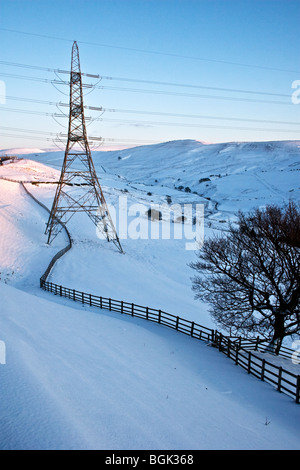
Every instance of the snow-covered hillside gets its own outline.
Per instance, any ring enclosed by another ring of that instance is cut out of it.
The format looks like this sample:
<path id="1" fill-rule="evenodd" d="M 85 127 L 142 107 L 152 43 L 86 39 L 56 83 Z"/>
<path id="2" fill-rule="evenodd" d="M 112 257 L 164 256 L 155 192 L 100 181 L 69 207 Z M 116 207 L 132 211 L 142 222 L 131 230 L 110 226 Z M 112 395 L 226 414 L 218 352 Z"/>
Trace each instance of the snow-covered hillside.
<path id="1" fill-rule="evenodd" d="M 44 150 L 37 148 L 6 148 L 8 149 L 4 149 L 0 150 L 0 156 L 11 155 L 9 156 L 16 155 L 20 155 L 33 154 L 33 153 L 37 154 L 44 153 Z"/>
<path id="2" fill-rule="evenodd" d="M 53 255 L 67 243 L 62 232 L 51 246 L 46 245 L 45 226 L 49 214 L 30 198 L 19 184 L 0 179 L 0 341 L 6 342 L 6 365 L 0 365 L 0 448 L 201 449 L 300 449 L 300 410 L 290 398 L 278 393 L 269 385 L 249 376 L 225 357 L 204 344 L 158 325 L 76 305 L 39 290 L 39 279 Z M 222 230 L 237 211 L 272 203 L 284 204 L 291 198 L 299 201 L 300 142 L 239 143 L 207 145 L 192 141 L 179 141 L 115 152 L 93 152 L 94 162 L 107 202 L 118 208 L 119 198 L 126 196 L 128 205 L 141 204 L 146 208 L 153 204 L 188 203 L 205 205 L 205 238 L 215 229 Z M 74 242 L 73 248 L 55 266 L 50 277 L 53 282 L 83 291 L 158 308 L 210 327 L 215 327 L 208 313 L 208 307 L 193 298 L 190 279 L 194 274 L 188 264 L 195 259 L 195 252 L 186 250 L 185 239 L 121 239 L 125 255 L 118 253 L 114 246 L 98 238 L 94 227 L 84 213 L 71 218 L 69 226 Z M 0 167 L 0 177 L 36 183 L 26 185 L 36 197 L 50 208 L 56 185 L 42 183 L 58 181 L 63 152 L 35 152 L 14 163 Z"/>
<path id="3" fill-rule="evenodd" d="M 228 219 L 240 209 L 247 211 L 254 207 L 272 203 L 282 204 L 291 199 L 300 200 L 300 141 L 248 142 L 239 143 L 207 144 L 191 140 L 186 140 L 139 147 L 118 151 L 102 152 L 98 151 L 93 153 L 94 162 L 99 175 L 106 183 L 108 175 L 117 175 L 130 191 L 133 186 L 144 193 L 153 192 L 163 198 L 167 195 L 180 202 L 198 201 L 206 204 L 206 218 L 214 224 Z M 39 155 L 28 155 L 29 158 L 60 168 L 64 152 L 46 152 Z"/>

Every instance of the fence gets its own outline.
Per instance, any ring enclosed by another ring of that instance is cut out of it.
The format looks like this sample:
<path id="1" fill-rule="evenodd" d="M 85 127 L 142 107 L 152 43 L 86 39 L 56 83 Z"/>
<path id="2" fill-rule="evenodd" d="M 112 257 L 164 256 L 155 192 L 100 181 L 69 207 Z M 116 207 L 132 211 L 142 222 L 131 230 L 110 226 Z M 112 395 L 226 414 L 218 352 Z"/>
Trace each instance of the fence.
<path id="1" fill-rule="evenodd" d="M 240 337 L 229 337 L 229 339 L 237 344 L 241 348 L 248 350 L 252 350 L 265 353 L 266 352 L 274 353 L 271 347 L 269 341 L 263 340 L 259 337 L 256 338 L 256 340 L 252 339 L 247 339 Z M 281 346 L 279 353 L 279 356 L 285 358 L 290 359 L 294 351 L 287 347 Z"/>
<path id="2" fill-rule="evenodd" d="M 41 278 L 40 283 L 40 287 L 47 291 L 83 304 L 124 314 L 145 319 L 149 321 L 155 322 L 168 327 L 197 339 L 212 342 L 214 341 L 214 330 L 203 326 L 196 323 L 160 310 L 110 298 L 89 294 L 65 287 L 46 281 Z"/>
<path id="3" fill-rule="evenodd" d="M 259 338 L 256 340 L 249 340 L 242 338 L 234 338 L 222 335 L 220 332 L 208 328 L 193 322 L 157 309 L 141 306 L 136 304 L 95 295 L 89 294 L 55 284 L 47 281 L 50 272 L 56 261 L 72 248 L 72 239 L 65 225 L 60 222 L 67 234 L 69 241 L 68 245 L 57 253 L 50 262 L 45 272 L 40 279 L 40 287 L 46 291 L 51 292 L 62 297 L 91 306 L 145 319 L 149 321 L 155 322 L 200 340 L 209 342 L 216 347 L 229 358 L 235 361 L 235 364 L 245 369 L 250 374 L 261 380 L 269 383 L 276 387 L 279 392 L 282 392 L 294 398 L 298 405 L 300 402 L 300 375 L 296 375 L 282 368 L 275 365 L 251 352 L 252 350 L 259 351 L 265 351 L 266 347 L 266 342 L 261 342 Z M 34 197 L 27 189 L 22 182 L 20 182 L 27 194 L 37 203 L 49 213 L 49 209 Z M 287 348 L 282 348 L 281 355 L 290 359 L 293 351 Z"/>
<path id="4" fill-rule="evenodd" d="M 270 383 L 277 388 L 278 391 L 286 394 L 294 398 L 297 404 L 300 402 L 300 376 L 292 373 L 284 369 L 280 366 L 277 366 L 247 349 L 240 347 L 239 343 L 227 337 L 216 331 L 214 337 L 214 345 L 229 358 L 234 360 L 235 364 L 240 366 L 246 370 L 250 374 L 263 381 Z"/>
<path id="5" fill-rule="evenodd" d="M 40 287 L 47 291 L 83 304 L 124 314 L 145 319 L 149 321 L 155 322 L 190 336 L 210 343 L 224 353 L 238 365 L 245 369 L 250 374 L 275 386 L 279 392 L 282 392 L 294 398 L 297 404 L 300 402 L 300 375 L 296 375 L 263 359 L 241 346 L 240 342 L 223 335 L 217 331 L 203 326 L 196 323 L 163 311 L 127 302 L 90 294 L 49 282 L 42 278 L 40 279 Z"/>

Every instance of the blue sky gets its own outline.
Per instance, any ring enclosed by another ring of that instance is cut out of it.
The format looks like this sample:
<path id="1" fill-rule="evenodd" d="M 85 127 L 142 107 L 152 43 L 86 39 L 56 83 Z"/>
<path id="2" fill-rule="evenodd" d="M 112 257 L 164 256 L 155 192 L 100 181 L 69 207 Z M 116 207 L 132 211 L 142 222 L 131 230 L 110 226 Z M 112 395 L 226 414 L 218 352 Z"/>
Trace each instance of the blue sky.
<path id="1" fill-rule="evenodd" d="M 0 148 L 25 147 L 52 148 L 56 133 L 66 132 L 67 118 L 53 118 L 53 113 L 61 113 L 54 104 L 34 102 L 38 100 L 54 103 L 68 103 L 68 87 L 63 85 L 55 87 L 50 82 L 57 78 L 52 69 L 69 70 L 72 44 L 75 39 L 79 46 L 82 71 L 103 76 L 101 81 L 86 79 L 97 86 L 85 98 L 85 104 L 106 108 L 104 114 L 87 112 L 93 119 L 88 126 L 88 135 L 104 138 L 104 148 L 181 139 L 193 139 L 210 142 L 300 139 L 300 106 L 292 103 L 292 83 L 300 78 L 300 0 L 84 0 L 0 0 L 0 90 L 5 90 L 6 100 L 0 98 Z M 68 76 L 61 73 L 60 78 L 66 80 Z"/>

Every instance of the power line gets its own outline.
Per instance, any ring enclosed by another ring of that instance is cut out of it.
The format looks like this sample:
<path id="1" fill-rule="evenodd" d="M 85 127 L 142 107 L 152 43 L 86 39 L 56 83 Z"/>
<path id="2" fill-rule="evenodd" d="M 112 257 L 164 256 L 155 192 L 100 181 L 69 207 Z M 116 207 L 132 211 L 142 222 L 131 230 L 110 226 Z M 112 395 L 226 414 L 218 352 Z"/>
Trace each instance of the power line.
<path id="1" fill-rule="evenodd" d="M 59 118 L 63 117 L 64 118 L 68 117 L 67 115 L 63 114 L 53 113 L 49 113 L 42 111 L 33 110 L 21 109 L 9 108 L 0 106 L 0 111 L 2 110 L 8 112 L 14 112 L 26 114 L 40 115 L 49 116 L 55 118 Z M 91 121 L 91 117 L 86 117 L 84 118 L 88 121 Z"/>
<path id="2" fill-rule="evenodd" d="M 48 105 L 54 105 L 52 106 L 62 105 L 62 104 L 57 102 L 44 100 L 35 99 L 33 98 L 17 97 L 9 95 L 5 95 L 5 99 L 8 100 L 24 102 L 39 104 Z"/>
<path id="3" fill-rule="evenodd" d="M 149 50 L 116 45 L 107 44 L 87 41 L 77 41 L 78 44 L 83 44 L 87 45 L 100 47 L 121 50 L 131 52 L 163 56 L 177 58 L 181 59 L 201 61 L 213 63 L 217 63 L 225 65 L 242 67 L 259 69 L 272 71 L 298 74 L 300 73 L 298 70 L 294 70 L 284 69 L 276 67 L 270 67 L 257 64 L 250 64 L 239 62 L 230 61 L 194 56 L 185 55 L 185 54 L 172 53 L 154 50 Z M 73 42 L 73 40 L 66 38 L 35 33 L 29 32 L 6 28 L 1 27 L 0 30 L 5 32 L 14 33 L 54 40 L 69 42 Z"/>
<path id="4" fill-rule="evenodd" d="M 41 141 L 45 141 L 50 142 L 48 141 L 53 141 L 53 139 L 44 137 L 34 136 L 22 135 L 5 133 L 0 133 L 0 136 L 7 137 L 19 138 L 26 139 L 32 139 Z"/>
<path id="5" fill-rule="evenodd" d="M 178 118 L 210 119 L 211 120 L 237 121 L 272 124 L 297 125 L 300 125 L 300 122 L 290 121 L 286 121 L 253 119 L 237 117 L 212 116 L 206 115 L 189 114 L 179 113 L 172 113 L 155 111 L 135 110 L 108 108 L 99 107 L 91 106 L 85 106 L 85 109 L 88 109 L 92 111 L 97 111 L 113 113 L 130 114 L 144 115 L 163 116 Z M 56 106 L 61 107 L 69 107 L 69 104 L 60 102 L 56 102 L 44 100 L 40 100 L 31 98 L 17 97 L 8 95 L 5 99 L 9 100 Z M 8 108 L 4 108 L 6 111 L 11 110 Z"/>
<path id="6" fill-rule="evenodd" d="M 206 95 L 191 93 L 176 92 L 172 91 L 160 90 L 154 90 L 135 88 L 112 87 L 108 86 L 100 86 L 88 84 L 82 85 L 86 88 L 91 88 L 103 90 L 117 91 L 149 94 L 156 94 L 170 96 L 177 96 L 194 98 L 217 99 L 222 100 L 250 102 L 268 104 L 292 105 L 292 102 L 279 101 L 269 100 L 262 100 L 249 98 L 235 97 L 231 97 L 219 95 Z M 34 81 L 38 81 L 46 83 L 50 83 L 58 85 L 64 85 L 68 83 L 61 80 L 53 80 L 36 77 L 23 76 L 15 74 L 10 74 L 0 73 L 0 76 L 20 79 Z"/>
<path id="7" fill-rule="evenodd" d="M 119 109 L 112 109 L 99 107 L 87 106 L 86 108 L 92 110 L 105 112 L 139 114 L 186 118 L 187 117 L 191 118 L 230 121 L 234 121 L 290 125 L 299 125 L 299 122 L 287 122 L 271 120 L 262 120 L 230 117 L 212 116 L 206 116 L 191 114 L 170 113 Z M 123 120 L 97 118 L 92 121 L 100 120 L 103 122 L 118 122 L 136 125 L 161 126 L 192 127 L 211 128 L 276 132 L 294 132 L 293 130 L 287 129 L 276 129 L 245 127 L 213 125 L 205 124 L 143 121 Z M 280 101 L 260 100 L 223 96 L 204 95 L 157 90 L 151 90 L 128 88 L 86 85 L 88 87 L 109 90 L 114 90 L 130 92 L 150 93 L 180 96 L 230 100 L 231 101 L 241 101 L 278 104 L 292 104 Z M 101 77 L 108 80 L 122 80 L 143 83 L 149 83 L 157 85 L 182 86 L 218 90 L 230 92 L 264 94 L 264 92 L 256 92 L 253 90 L 247 90 L 231 89 L 212 87 L 207 87 L 200 85 L 194 85 L 174 83 L 142 80 L 111 77 Z M 0 110 L 6 111 L 55 117 L 67 117 L 63 114 L 51 113 L 33 110 L 6 108 L 1 107 Z M 60 106 L 69 106 L 68 104 L 30 98 L 8 96 L 7 99 L 18 101 Z M 68 82 L 61 80 L 53 80 L 37 77 L 32 77 L 10 74 L 1 74 L 0 75 L 15 78 L 33 81 L 40 81 L 46 83 L 65 84 Z M 52 71 L 58 72 L 60 69 L 51 69 L 43 67 L 0 61 L 1 63 L 28 68 L 39 69 L 47 72 Z M 55 134 L 39 131 L 16 129 L 16 131 L 50 135 Z M 271 93 L 265 93 L 275 96 L 291 96 L 286 95 Z M 86 76 L 99 78 L 99 75 L 85 74 Z M 60 73 L 70 73 L 61 69 Z M 95 141 L 100 138 L 94 137 Z"/>
<path id="8" fill-rule="evenodd" d="M 101 141 L 103 147 L 104 147 L 106 143 L 110 143 L 121 144 L 123 143 L 130 144 L 144 145 L 155 144 L 161 143 L 163 141 L 155 140 L 146 140 L 130 139 L 106 138 Z M 39 136 L 22 136 L 17 134 L 13 134 L 0 132 L 0 136 L 3 137 L 9 137 L 27 139 L 33 140 L 31 139 L 37 140 L 43 142 L 50 142 L 54 143 L 54 139 L 52 138 L 45 137 Z M 57 165 L 58 168 L 61 168 L 61 165 Z M 55 166 L 55 165 L 51 163 L 51 166 Z"/>
<path id="9" fill-rule="evenodd" d="M 5 130 L 20 132 L 32 133 L 36 134 L 40 134 L 52 136 L 56 136 L 58 134 L 56 133 L 46 131 L 30 130 L 32 129 L 18 128 L 12 127 L 0 126 L 0 129 Z"/>
<path id="10" fill-rule="evenodd" d="M 132 124 L 142 125 L 157 126 L 165 126 L 186 127 L 209 128 L 224 129 L 247 130 L 253 131 L 282 132 L 295 132 L 295 130 L 285 129 L 261 128 L 244 127 L 230 126 L 211 125 L 205 124 L 183 123 L 166 122 L 150 121 L 137 121 L 112 119 L 100 118 L 101 122 L 110 122 Z"/>
<path id="11" fill-rule="evenodd" d="M 0 111 L 13 112 L 29 114 L 39 115 L 50 116 L 54 116 L 59 117 L 61 116 L 54 113 L 48 113 L 43 111 L 31 110 L 21 109 L 9 108 L 1 106 L 0 109 Z"/>
<path id="12" fill-rule="evenodd" d="M 252 131 L 284 132 L 295 132 L 295 130 L 287 129 L 262 128 L 230 126 L 225 126 L 214 124 L 203 124 L 170 122 L 162 121 L 164 122 L 154 121 L 140 121 L 103 118 L 97 118 L 92 121 L 110 122 L 121 123 L 135 125 L 159 126 L 180 127 L 208 128 L 225 129 L 245 130 Z M 18 112 L 27 114 L 42 115 L 56 117 L 67 117 L 64 115 L 60 115 L 56 113 L 48 113 L 40 111 L 34 111 L 26 110 L 22 109 L 6 108 L 1 107 L 0 109 L 7 111 L 14 112 Z"/>
<path id="13" fill-rule="evenodd" d="M 59 107 L 69 107 L 69 103 L 56 102 L 44 100 L 40 100 L 32 98 L 18 97 L 7 95 L 9 96 L 5 96 L 6 100 L 10 100 L 17 101 L 39 104 L 51 105 Z M 84 106 L 85 109 L 88 109 L 94 111 L 103 111 L 103 107 L 88 106 Z"/>
<path id="14" fill-rule="evenodd" d="M 237 121 L 258 123 L 276 124 L 293 125 L 298 125 L 299 127 L 300 122 L 290 121 L 265 120 L 259 119 L 254 119 L 235 117 L 214 116 L 202 115 L 175 113 L 159 112 L 153 111 L 133 110 L 115 109 L 103 108 L 104 112 L 121 113 L 133 114 L 152 115 L 174 117 L 186 118 L 205 119 L 214 120 Z"/>
<path id="15" fill-rule="evenodd" d="M 169 82 L 149 80 L 136 79 L 130 78 L 118 77 L 102 76 L 102 79 L 114 81 L 123 81 L 128 82 L 145 84 L 160 85 L 178 87 L 182 87 L 200 89 L 231 92 L 237 93 L 254 94 L 273 96 L 284 97 L 290 97 L 290 94 L 285 94 L 268 92 L 252 90 L 242 89 L 237 89 L 221 87 L 216 87 L 201 85 L 189 84 L 183 83 Z"/>
<path id="16" fill-rule="evenodd" d="M 52 80 L 38 77 L 24 76 L 23 76 L 16 74 L 0 73 L 0 76 L 9 78 L 13 78 L 26 80 L 35 81 L 46 83 L 51 83 L 54 81 Z"/>
<path id="17" fill-rule="evenodd" d="M 151 84 L 152 85 L 168 86 L 190 88 L 229 92 L 251 94 L 265 95 L 269 96 L 286 97 L 290 97 L 290 94 L 276 93 L 263 91 L 231 88 L 206 86 L 204 85 L 182 83 L 151 80 L 140 79 L 120 77 L 107 76 L 101 75 L 95 75 L 87 73 L 82 73 L 80 74 L 92 78 L 96 78 L 104 80 L 113 81 L 123 81 L 131 83 Z M 71 72 L 64 70 L 56 69 L 39 66 L 4 61 L 0 61 L 0 64 L 5 65 L 40 70 L 48 72 L 61 73 L 65 73 L 69 74 Z"/>
<path id="18" fill-rule="evenodd" d="M 269 100 L 263 100 L 246 98 L 238 97 L 230 97 L 219 95 L 207 95 L 187 93 L 176 92 L 157 90 L 126 88 L 117 87 L 101 86 L 96 86 L 95 88 L 103 90 L 117 91 L 138 93 L 153 94 L 163 95 L 170 96 L 180 96 L 184 97 L 197 98 L 214 99 L 230 101 L 238 101 L 258 103 L 269 104 L 292 105 L 292 102 L 279 101 Z"/>
<path id="19" fill-rule="evenodd" d="M 0 76 L 10 78 L 22 79 L 23 80 L 36 81 L 46 83 L 50 83 L 58 85 L 68 85 L 68 82 L 61 80 L 54 79 L 54 80 L 42 78 L 40 77 L 24 76 L 16 74 L 0 73 Z M 94 85 L 90 84 L 83 84 L 84 89 L 85 88 L 94 88 Z"/>
<path id="20" fill-rule="evenodd" d="M 2 65 L 19 67 L 20 68 L 24 68 L 38 70 L 48 72 L 57 73 L 70 74 L 69 70 L 58 69 L 45 67 L 43 66 L 39 66 L 14 62 L 4 61 L 0 61 L 1 66 Z M 98 75 L 80 72 L 82 76 L 87 76 L 90 78 L 94 78 L 101 79 L 100 75 Z"/>
<path id="21" fill-rule="evenodd" d="M 36 130 L 24 128 L 9 127 L 5 126 L 0 126 L 0 130 L 7 131 L 19 132 L 23 133 L 36 134 L 39 136 L 45 135 L 46 136 L 66 138 L 67 134 L 60 134 L 47 131 Z M 118 142 L 141 143 L 156 143 L 161 142 L 156 140 L 141 139 L 143 140 L 135 139 L 129 139 L 103 138 L 95 136 L 89 136 L 90 141 L 113 142 Z M 20 136 L 13 134 L 8 134 L 1 132 L 0 136 L 1 135 L 5 135 L 14 136 L 21 138 L 25 136 Z M 37 138 L 33 136 L 27 136 L 26 138 L 33 138 Z M 52 140 L 51 138 L 46 140 Z M 41 137 L 38 138 L 41 140 Z"/>

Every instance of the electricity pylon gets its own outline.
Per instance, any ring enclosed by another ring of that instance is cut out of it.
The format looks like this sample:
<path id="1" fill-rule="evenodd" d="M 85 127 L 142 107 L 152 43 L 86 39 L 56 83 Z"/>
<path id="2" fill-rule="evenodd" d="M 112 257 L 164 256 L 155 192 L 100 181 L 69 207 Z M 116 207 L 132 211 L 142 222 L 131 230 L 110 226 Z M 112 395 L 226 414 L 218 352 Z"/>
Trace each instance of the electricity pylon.
<path id="1" fill-rule="evenodd" d="M 123 252 L 122 247 L 106 203 L 94 166 L 88 141 L 85 122 L 81 73 L 78 46 L 75 40 L 72 49 L 72 54 L 70 80 L 70 94 L 68 135 L 63 164 L 52 207 L 45 233 L 48 234 L 48 245 L 52 242 L 61 229 L 61 222 L 65 224 L 69 221 L 74 214 L 78 212 L 86 212 L 96 226 L 98 231 L 102 236 L 116 245 L 120 252 Z"/>

